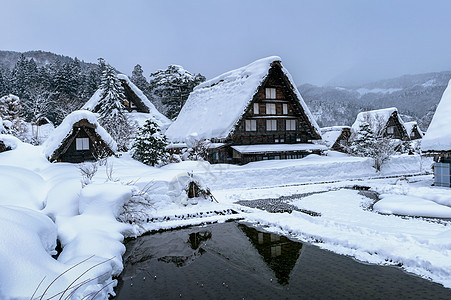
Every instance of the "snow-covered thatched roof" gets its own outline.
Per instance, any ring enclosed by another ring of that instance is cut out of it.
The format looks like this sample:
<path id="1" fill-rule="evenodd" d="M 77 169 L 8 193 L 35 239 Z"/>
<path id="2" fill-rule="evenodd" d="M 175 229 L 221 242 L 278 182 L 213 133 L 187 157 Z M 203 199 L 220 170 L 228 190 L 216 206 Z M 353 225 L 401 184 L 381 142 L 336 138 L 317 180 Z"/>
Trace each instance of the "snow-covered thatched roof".
<path id="1" fill-rule="evenodd" d="M 55 151 L 59 148 L 67 136 L 69 136 L 72 132 L 74 124 L 84 119 L 85 119 L 91 124 L 95 126 L 95 131 L 102 139 L 113 151 L 117 151 L 117 144 L 110 135 L 104 128 L 100 126 L 97 120 L 98 114 L 85 110 L 79 110 L 71 113 L 66 117 L 63 121 L 53 132 L 43 144 L 43 150 L 46 157 L 50 158 Z"/>
<path id="2" fill-rule="evenodd" d="M 267 76 L 273 62 L 281 62 L 281 57 L 273 56 L 258 60 L 248 65 L 235 70 L 230 71 L 203 83 L 197 86 L 189 96 L 175 122 L 171 124 L 166 133 L 169 140 L 176 142 L 183 142 L 189 136 L 195 135 L 200 139 L 224 139 L 228 137 L 252 100 L 261 85 Z M 289 72 L 282 66 L 282 72 L 285 74 L 293 88 L 294 92 L 310 122 L 320 136 L 320 131 L 317 124 L 303 100 Z"/>
<path id="3" fill-rule="evenodd" d="M 423 136 L 423 132 L 421 130 L 418 126 L 417 122 L 415 121 L 412 121 L 408 122 L 404 122 L 404 126 L 406 130 L 408 135 L 411 136 L 413 130 L 416 128 L 418 132 L 421 137 Z"/>
<path id="4" fill-rule="evenodd" d="M 451 79 L 448 86 L 444 92 L 440 101 L 430 124 L 423 138 L 421 145 L 422 151 L 451 151 L 451 83 Z"/>
<path id="5" fill-rule="evenodd" d="M 167 117 L 160 113 L 144 94 L 126 75 L 122 74 L 117 74 L 118 78 L 120 79 L 122 83 L 127 85 L 139 99 L 146 108 L 147 119 L 150 119 L 163 129 L 168 127 L 172 123 Z M 103 90 L 99 88 L 88 101 L 83 105 L 81 109 L 87 110 L 94 111 L 100 100 Z M 141 112 L 140 116 L 143 116 Z M 130 116 L 133 118 L 133 115 Z"/>
<path id="6" fill-rule="evenodd" d="M 393 107 L 388 108 L 363 112 L 360 112 L 357 116 L 356 121 L 353 123 L 352 128 L 353 130 L 357 131 L 360 129 L 360 125 L 366 122 L 369 124 L 373 132 L 377 134 L 386 127 L 388 121 L 391 116 L 396 112 L 396 116 L 400 124 L 403 125 L 404 123 L 397 112 L 398 112 L 397 108 Z"/>
<path id="7" fill-rule="evenodd" d="M 322 140 L 325 144 L 329 148 L 333 146 L 341 135 L 344 129 L 346 129 L 351 130 L 350 126 L 333 126 L 331 127 L 326 127 L 319 129 L 321 130 Z"/>

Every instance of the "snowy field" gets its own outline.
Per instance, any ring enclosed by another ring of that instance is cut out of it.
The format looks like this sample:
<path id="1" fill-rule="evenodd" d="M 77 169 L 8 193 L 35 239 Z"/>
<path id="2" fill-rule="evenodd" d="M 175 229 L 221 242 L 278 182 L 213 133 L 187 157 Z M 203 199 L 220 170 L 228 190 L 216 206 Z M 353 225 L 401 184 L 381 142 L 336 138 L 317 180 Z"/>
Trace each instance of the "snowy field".
<path id="1" fill-rule="evenodd" d="M 10 140 L 15 149 L 0 154 L 0 185 L 2 193 L 0 204 L 0 299 L 41 297 L 45 293 L 44 299 L 57 295 L 63 298 L 73 294 L 76 300 L 88 295 L 107 300 L 108 293 L 114 295 L 115 277 L 122 271 L 123 237 L 137 236 L 147 231 L 241 218 L 275 232 L 343 254 L 352 256 L 363 262 L 401 266 L 408 271 L 451 288 L 451 194 L 449 189 L 431 187 L 432 175 L 423 175 L 430 170 L 431 161 L 415 156 L 396 156 L 377 174 L 367 158 L 355 158 L 332 152 L 322 157 L 313 155 L 297 160 L 255 162 L 244 166 L 215 165 L 199 162 L 184 162 L 157 168 L 149 167 L 131 159 L 126 153 L 119 158 L 110 158 L 93 173 L 92 179 L 81 175 L 81 169 L 92 169 L 92 164 L 49 163 L 42 153 L 42 148 Z M 291 212 L 273 213 L 245 205 L 246 200 L 279 199 L 284 203 L 298 209 Z M 217 201 L 208 201 L 204 199 L 188 200 L 183 190 L 191 177 L 209 188 Z M 357 185 L 370 188 L 370 194 L 350 188 Z M 148 200 L 150 205 L 140 204 L 138 200 Z M 58 248 L 61 252 L 57 258 L 53 257 Z M 124 206 L 132 211 L 124 215 Z M 381 200 L 374 203 L 376 198 L 376 192 Z M 130 223 L 117 220 L 136 220 Z"/>

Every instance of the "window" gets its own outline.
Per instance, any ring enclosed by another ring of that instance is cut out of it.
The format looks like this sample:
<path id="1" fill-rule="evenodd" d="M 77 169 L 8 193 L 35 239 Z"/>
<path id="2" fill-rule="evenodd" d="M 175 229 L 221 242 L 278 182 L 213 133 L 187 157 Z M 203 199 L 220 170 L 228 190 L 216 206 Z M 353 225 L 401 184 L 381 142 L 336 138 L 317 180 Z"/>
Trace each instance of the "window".
<path id="1" fill-rule="evenodd" d="M 276 131 L 277 129 L 277 120 L 266 120 L 266 130 L 269 131 Z"/>
<path id="2" fill-rule="evenodd" d="M 296 120 L 286 120 L 286 130 L 296 130 Z"/>
<path id="3" fill-rule="evenodd" d="M 254 114 L 259 114 L 259 104 L 258 103 L 254 103 L 253 106 L 253 110 Z"/>
<path id="4" fill-rule="evenodd" d="M 394 134 L 394 126 L 390 126 L 388 127 L 387 128 L 387 134 Z"/>
<path id="5" fill-rule="evenodd" d="M 274 141 L 275 143 L 279 143 L 279 139 L 275 139 Z"/>
<path id="6" fill-rule="evenodd" d="M 283 113 L 284 115 L 288 114 L 288 104 L 283 104 L 282 108 L 283 106 Z"/>
<path id="7" fill-rule="evenodd" d="M 301 139 L 300 138 L 296 138 L 296 142 L 301 142 Z"/>
<path id="8" fill-rule="evenodd" d="M 276 99 L 276 88 L 267 88 L 265 89 L 266 93 L 266 99 Z"/>
<path id="9" fill-rule="evenodd" d="M 276 105 L 273 103 L 267 103 L 266 106 L 266 114 L 271 115 L 271 114 L 274 115 L 276 114 Z"/>
<path id="10" fill-rule="evenodd" d="M 89 150 L 89 138 L 76 138 L 76 150 Z"/>
<path id="11" fill-rule="evenodd" d="M 256 120 L 245 120 L 245 131 L 256 131 Z"/>

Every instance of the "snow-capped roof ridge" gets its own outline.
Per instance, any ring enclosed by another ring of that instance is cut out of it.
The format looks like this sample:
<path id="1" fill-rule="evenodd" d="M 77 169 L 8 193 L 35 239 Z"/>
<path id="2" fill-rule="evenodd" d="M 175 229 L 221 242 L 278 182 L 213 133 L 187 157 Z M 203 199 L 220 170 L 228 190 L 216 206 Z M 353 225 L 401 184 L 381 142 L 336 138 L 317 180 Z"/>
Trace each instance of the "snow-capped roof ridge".
<path id="1" fill-rule="evenodd" d="M 447 87 L 444 92 L 435 112 L 431 122 L 427 131 L 423 137 L 421 147 L 423 151 L 451 151 L 451 130 L 449 130 L 451 123 L 451 80 L 450 80 Z"/>
<path id="2" fill-rule="evenodd" d="M 407 132 L 409 136 L 411 135 L 414 128 L 416 127 L 417 130 L 421 137 L 422 136 L 424 135 L 420 128 L 419 127 L 417 123 L 417 121 L 411 121 L 409 122 L 404 122 L 404 127 L 405 127 Z"/>
<path id="3" fill-rule="evenodd" d="M 189 96 L 179 115 L 174 123 L 170 126 L 166 132 L 168 139 L 175 142 L 184 142 L 187 137 L 195 134 L 200 139 L 226 139 L 234 129 L 265 79 L 268 75 L 271 67 L 274 62 L 279 62 L 282 71 L 287 78 L 298 100 L 310 122 L 320 136 L 320 130 L 299 92 L 289 72 L 282 66 L 280 57 L 276 56 L 270 56 L 253 62 L 243 67 L 224 73 L 197 86 Z"/>
<path id="4" fill-rule="evenodd" d="M 168 118 L 158 111 L 156 107 L 153 104 L 137 86 L 131 81 L 127 75 L 123 74 L 118 74 L 117 76 L 121 81 L 125 81 L 130 88 L 147 108 L 151 117 L 160 127 L 164 128 L 168 126 L 171 122 Z M 102 95 L 103 90 L 99 88 L 91 97 L 82 107 L 81 109 L 86 110 L 94 111 L 100 100 Z"/>
<path id="5" fill-rule="evenodd" d="M 43 149 L 44 155 L 48 158 L 50 158 L 54 152 L 56 150 L 60 147 L 65 138 L 70 135 L 73 129 L 73 125 L 81 120 L 85 119 L 91 124 L 95 125 L 95 131 L 112 150 L 115 151 L 117 150 L 117 145 L 109 133 L 102 127 L 100 125 L 97 120 L 98 118 L 98 114 L 91 112 L 87 110 L 78 110 L 73 112 L 66 116 L 62 123 L 54 130 L 51 136 L 45 141 L 43 145 Z"/>
<path id="6" fill-rule="evenodd" d="M 400 117 L 398 113 L 398 109 L 395 107 L 390 107 L 388 108 L 378 109 L 374 110 L 361 112 L 357 114 L 356 120 L 351 127 L 353 130 L 357 131 L 360 129 L 360 125 L 364 122 L 367 122 L 372 128 L 373 132 L 377 132 L 380 130 L 385 128 L 386 124 L 391 116 L 396 112 L 398 120 L 402 126 L 404 122 Z M 382 128 L 378 127 L 382 126 Z"/>
<path id="7" fill-rule="evenodd" d="M 325 127 L 320 128 L 321 132 L 324 133 L 322 132 L 336 131 L 340 131 L 344 129 L 351 129 L 351 126 L 343 125 L 337 125 L 333 126 Z"/>

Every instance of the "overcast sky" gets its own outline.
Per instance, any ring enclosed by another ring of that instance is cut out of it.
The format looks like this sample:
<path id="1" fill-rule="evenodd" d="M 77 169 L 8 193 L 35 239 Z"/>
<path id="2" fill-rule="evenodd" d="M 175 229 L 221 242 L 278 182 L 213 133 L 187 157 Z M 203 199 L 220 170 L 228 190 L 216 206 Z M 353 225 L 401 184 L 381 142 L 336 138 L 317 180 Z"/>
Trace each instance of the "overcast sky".
<path id="1" fill-rule="evenodd" d="M 102 57 L 115 67 L 128 75 L 136 64 L 141 64 L 146 76 L 158 69 L 165 68 L 170 64 L 179 64 L 194 73 L 200 73 L 210 78 L 270 55 L 278 55 L 297 83 L 311 83 L 321 85 L 333 82 L 347 84 L 397 76 L 404 74 L 451 70 L 451 1 L 427 0 L 423 1 L 383 0 L 290 1 L 202 0 L 168 0 L 162 1 L 140 0 L 27 0 L 0 0 L 0 49 L 17 51 L 40 50 L 49 51 L 93 62 Z"/>

